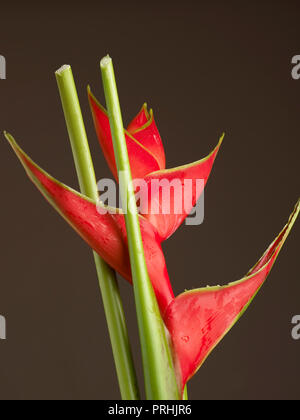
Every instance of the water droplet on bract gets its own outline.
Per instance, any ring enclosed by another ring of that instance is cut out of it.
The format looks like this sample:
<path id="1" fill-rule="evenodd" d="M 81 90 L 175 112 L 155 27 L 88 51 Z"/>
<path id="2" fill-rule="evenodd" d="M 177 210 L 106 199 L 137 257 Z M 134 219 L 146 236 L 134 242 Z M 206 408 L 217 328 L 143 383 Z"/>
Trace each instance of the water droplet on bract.
<path id="1" fill-rule="evenodd" d="M 187 343 L 189 340 L 189 336 L 184 336 L 180 338 L 183 339 L 181 340 Z"/>

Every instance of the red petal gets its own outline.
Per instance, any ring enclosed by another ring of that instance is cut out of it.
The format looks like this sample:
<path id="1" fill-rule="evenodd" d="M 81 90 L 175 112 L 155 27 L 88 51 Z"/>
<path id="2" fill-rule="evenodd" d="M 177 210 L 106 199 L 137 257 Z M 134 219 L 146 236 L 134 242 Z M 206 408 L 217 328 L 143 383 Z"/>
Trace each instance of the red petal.
<path id="1" fill-rule="evenodd" d="M 131 134 L 132 134 L 137 130 L 141 128 L 148 122 L 150 118 L 149 114 L 147 110 L 147 104 L 144 104 L 143 106 L 137 115 L 131 122 L 128 126 L 127 129 L 127 131 Z"/>
<path id="2" fill-rule="evenodd" d="M 140 212 L 156 228 L 161 239 L 164 240 L 170 237 L 182 223 L 189 214 L 197 202 L 202 193 L 208 179 L 224 137 L 223 135 L 213 152 L 205 158 L 192 164 L 168 170 L 158 171 L 148 175 L 145 179 L 147 185 L 139 190 L 141 205 Z M 162 196 L 162 188 L 158 188 L 158 183 L 165 183 L 170 184 L 175 183 L 175 188 L 170 188 L 170 198 Z M 184 200 L 187 195 L 188 184 L 184 184 L 189 179 L 191 183 L 191 200 Z M 197 180 L 203 180 L 197 189 L 197 184 Z M 170 212 L 165 206 L 170 203 Z M 179 209 L 176 208 L 179 204 Z"/>
<path id="3" fill-rule="evenodd" d="M 156 159 L 159 165 L 159 169 L 163 170 L 166 166 L 166 160 L 165 153 L 162 141 L 153 116 L 153 112 L 151 109 L 150 113 L 149 120 L 142 126 L 131 132 L 135 139 L 141 143 L 145 148 L 151 152 Z"/>
<path id="4" fill-rule="evenodd" d="M 106 111 L 95 98 L 88 88 L 88 94 L 95 127 L 100 144 L 108 164 L 115 178 L 118 179 L 118 173 L 115 160 L 114 151 L 108 115 Z M 160 169 L 159 165 L 155 157 L 128 132 L 124 129 L 132 175 L 133 179 L 137 178 L 140 179 L 144 178 L 147 174 Z"/>
<path id="5" fill-rule="evenodd" d="M 126 279 L 131 282 L 131 271 L 129 258 L 125 220 L 124 216 L 119 209 L 113 209 L 115 214 L 100 214 L 95 203 L 91 200 L 54 179 L 34 163 L 20 148 L 11 136 L 6 134 L 8 140 L 24 167 L 29 177 L 48 201 L 89 245 L 110 265 Z M 173 299 L 174 295 L 171 287 L 161 246 L 157 233 L 146 219 L 140 216 L 140 223 L 146 261 L 150 278 L 162 313 Z"/>
<path id="6" fill-rule="evenodd" d="M 300 209 L 300 201 L 299 201 L 288 223 L 280 234 L 270 246 L 261 259 L 245 278 L 239 281 L 223 287 L 216 287 L 193 290 L 179 295 L 169 306 L 164 317 L 165 323 L 171 334 L 178 365 L 178 369 L 181 373 L 182 388 L 195 373 L 203 363 L 213 349 L 231 328 L 244 312 L 266 279 L 296 219 Z"/>

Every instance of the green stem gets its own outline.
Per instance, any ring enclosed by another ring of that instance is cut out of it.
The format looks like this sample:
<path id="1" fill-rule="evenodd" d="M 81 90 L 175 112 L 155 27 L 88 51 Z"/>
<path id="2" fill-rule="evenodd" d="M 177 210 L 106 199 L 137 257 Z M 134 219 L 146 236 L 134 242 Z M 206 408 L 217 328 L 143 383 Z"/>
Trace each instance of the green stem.
<path id="1" fill-rule="evenodd" d="M 101 60 L 100 64 L 106 101 L 109 117 L 117 166 L 119 173 L 120 186 L 123 206 L 127 209 L 125 216 L 132 273 L 140 339 L 141 343 L 146 395 L 147 399 L 179 399 L 179 394 L 172 359 L 171 351 L 166 336 L 164 324 L 162 320 L 156 299 L 147 271 L 139 222 L 126 143 L 119 101 L 111 57 L 107 56 Z"/>
<path id="2" fill-rule="evenodd" d="M 187 384 L 184 389 L 183 396 L 182 400 L 183 399 L 184 400 L 188 400 L 188 397 Z"/>
<path id="3" fill-rule="evenodd" d="M 124 314 L 119 290 L 115 272 L 102 260 L 98 254 L 94 252 L 94 256 L 104 307 L 116 368 L 122 399 L 133 400 L 139 399 L 139 394 L 136 377 Z M 81 192 L 97 202 L 98 198 L 98 192 L 95 174 L 82 115 L 71 68 L 70 66 L 64 66 L 56 72 L 56 77 L 63 108 L 72 149 Z"/>

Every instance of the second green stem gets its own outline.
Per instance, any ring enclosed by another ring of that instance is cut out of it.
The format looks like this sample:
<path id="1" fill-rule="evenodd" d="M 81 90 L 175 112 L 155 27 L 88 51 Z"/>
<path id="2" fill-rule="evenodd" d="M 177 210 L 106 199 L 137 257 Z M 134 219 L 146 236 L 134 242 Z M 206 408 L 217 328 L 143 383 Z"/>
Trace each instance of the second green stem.
<path id="1" fill-rule="evenodd" d="M 115 272 L 102 260 L 98 254 L 94 252 L 94 256 L 109 332 L 118 378 L 122 399 L 127 400 L 134 400 L 139 399 L 139 394 L 136 377 L 125 320 L 123 308 Z M 95 174 L 81 111 L 72 71 L 70 66 L 64 66 L 56 72 L 56 77 L 60 94 L 72 149 L 80 187 L 82 193 L 91 198 L 97 203 L 98 197 L 98 192 Z"/>

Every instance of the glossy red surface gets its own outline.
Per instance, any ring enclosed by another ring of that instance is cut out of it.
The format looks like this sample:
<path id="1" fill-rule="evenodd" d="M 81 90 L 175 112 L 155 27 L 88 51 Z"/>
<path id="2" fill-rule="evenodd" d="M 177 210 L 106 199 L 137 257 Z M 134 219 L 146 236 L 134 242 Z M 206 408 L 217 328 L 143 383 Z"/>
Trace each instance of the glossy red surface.
<path id="1" fill-rule="evenodd" d="M 137 130 L 143 127 L 149 120 L 149 115 L 147 111 L 146 110 L 146 105 L 145 103 L 139 112 L 133 119 L 130 123 L 127 128 L 127 131 L 131 134 L 132 134 Z"/>
<path id="2" fill-rule="evenodd" d="M 112 214 L 108 212 L 105 214 L 100 214 L 95 204 L 57 181 L 43 171 L 24 154 L 20 148 L 12 146 L 25 168 L 28 175 L 45 197 L 61 214 L 65 219 L 75 230 L 103 259 L 126 279 L 131 282 L 131 271 L 128 248 L 125 222 L 125 218 L 123 214 Z M 140 216 L 140 224 L 145 255 L 149 276 L 151 281 L 162 313 L 164 312 L 174 296 L 170 283 L 164 256 L 161 247 L 161 243 L 156 231 L 147 220 Z"/>
<path id="3" fill-rule="evenodd" d="M 165 153 L 161 137 L 157 128 L 154 117 L 152 112 L 150 118 L 146 124 L 135 131 L 132 134 L 137 141 L 142 144 L 145 148 L 151 152 L 157 161 L 160 169 L 165 169 L 166 165 L 166 160 Z"/>
<path id="4" fill-rule="evenodd" d="M 128 129 L 137 141 L 149 151 L 155 158 L 160 170 L 149 170 L 151 162 L 144 153 L 143 148 L 138 152 L 136 148 L 138 143 L 127 142 L 133 178 L 142 178 L 145 182 L 145 188 L 140 189 L 139 197 L 142 204 L 140 212 L 157 230 L 161 240 L 169 238 L 179 227 L 196 204 L 208 179 L 223 138 L 211 154 L 205 158 L 194 163 L 165 171 L 166 161 L 164 147 L 152 113 L 148 114 L 145 104 L 138 114 L 129 125 Z M 89 91 L 89 97 L 94 121 L 99 141 L 109 165 L 116 178 L 116 170 L 109 122 L 106 111 Z M 175 183 L 176 188 L 170 188 L 170 198 L 164 199 L 160 183 Z M 200 188 L 196 188 L 197 180 L 203 181 Z M 169 211 L 165 211 L 166 200 L 169 204 Z M 147 165 L 140 164 L 143 158 Z M 144 176 L 135 176 L 143 172 Z M 186 181 L 191 181 L 191 187 Z M 176 207 L 179 202 L 180 210 Z M 190 194 L 189 200 L 185 198 Z"/>
<path id="5" fill-rule="evenodd" d="M 175 298 L 166 311 L 164 318 L 165 323 L 172 337 L 174 352 L 178 365 L 178 369 L 181 373 L 182 389 L 188 380 L 192 377 L 213 349 L 235 323 L 251 301 L 266 279 L 285 240 L 292 224 L 294 212 L 290 219 L 289 223 L 271 245 L 257 264 L 242 281 L 233 283 L 224 287 L 210 288 L 188 291 Z"/>
<path id="6" fill-rule="evenodd" d="M 102 149 L 107 162 L 116 180 L 118 179 L 118 173 L 115 160 L 114 151 L 108 115 L 104 108 L 99 104 L 91 93 L 88 94 L 96 131 L 100 145 Z M 133 179 L 138 178 L 143 178 L 150 173 L 159 170 L 160 166 L 154 156 L 125 130 L 125 135 L 131 169 Z"/>
<path id="7" fill-rule="evenodd" d="M 141 207 L 141 213 L 157 230 L 162 241 L 170 237 L 178 228 L 188 216 L 202 194 L 212 169 L 215 160 L 221 145 L 221 140 L 212 153 L 206 158 L 192 164 L 170 170 L 158 171 L 148 175 L 144 178 L 147 184 L 147 188 L 141 189 L 140 193 L 141 199 L 140 201 L 146 203 L 146 212 Z M 162 192 L 163 188 L 159 187 L 159 183 L 173 185 L 169 190 L 169 194 L 165 200 Z M 166 213 L 166 200 L 171 205 Z M 199 188 L 197 188 L 197 181 L 200 180 Z M 147 194 L 147 199 L 143 196 Z"/>

